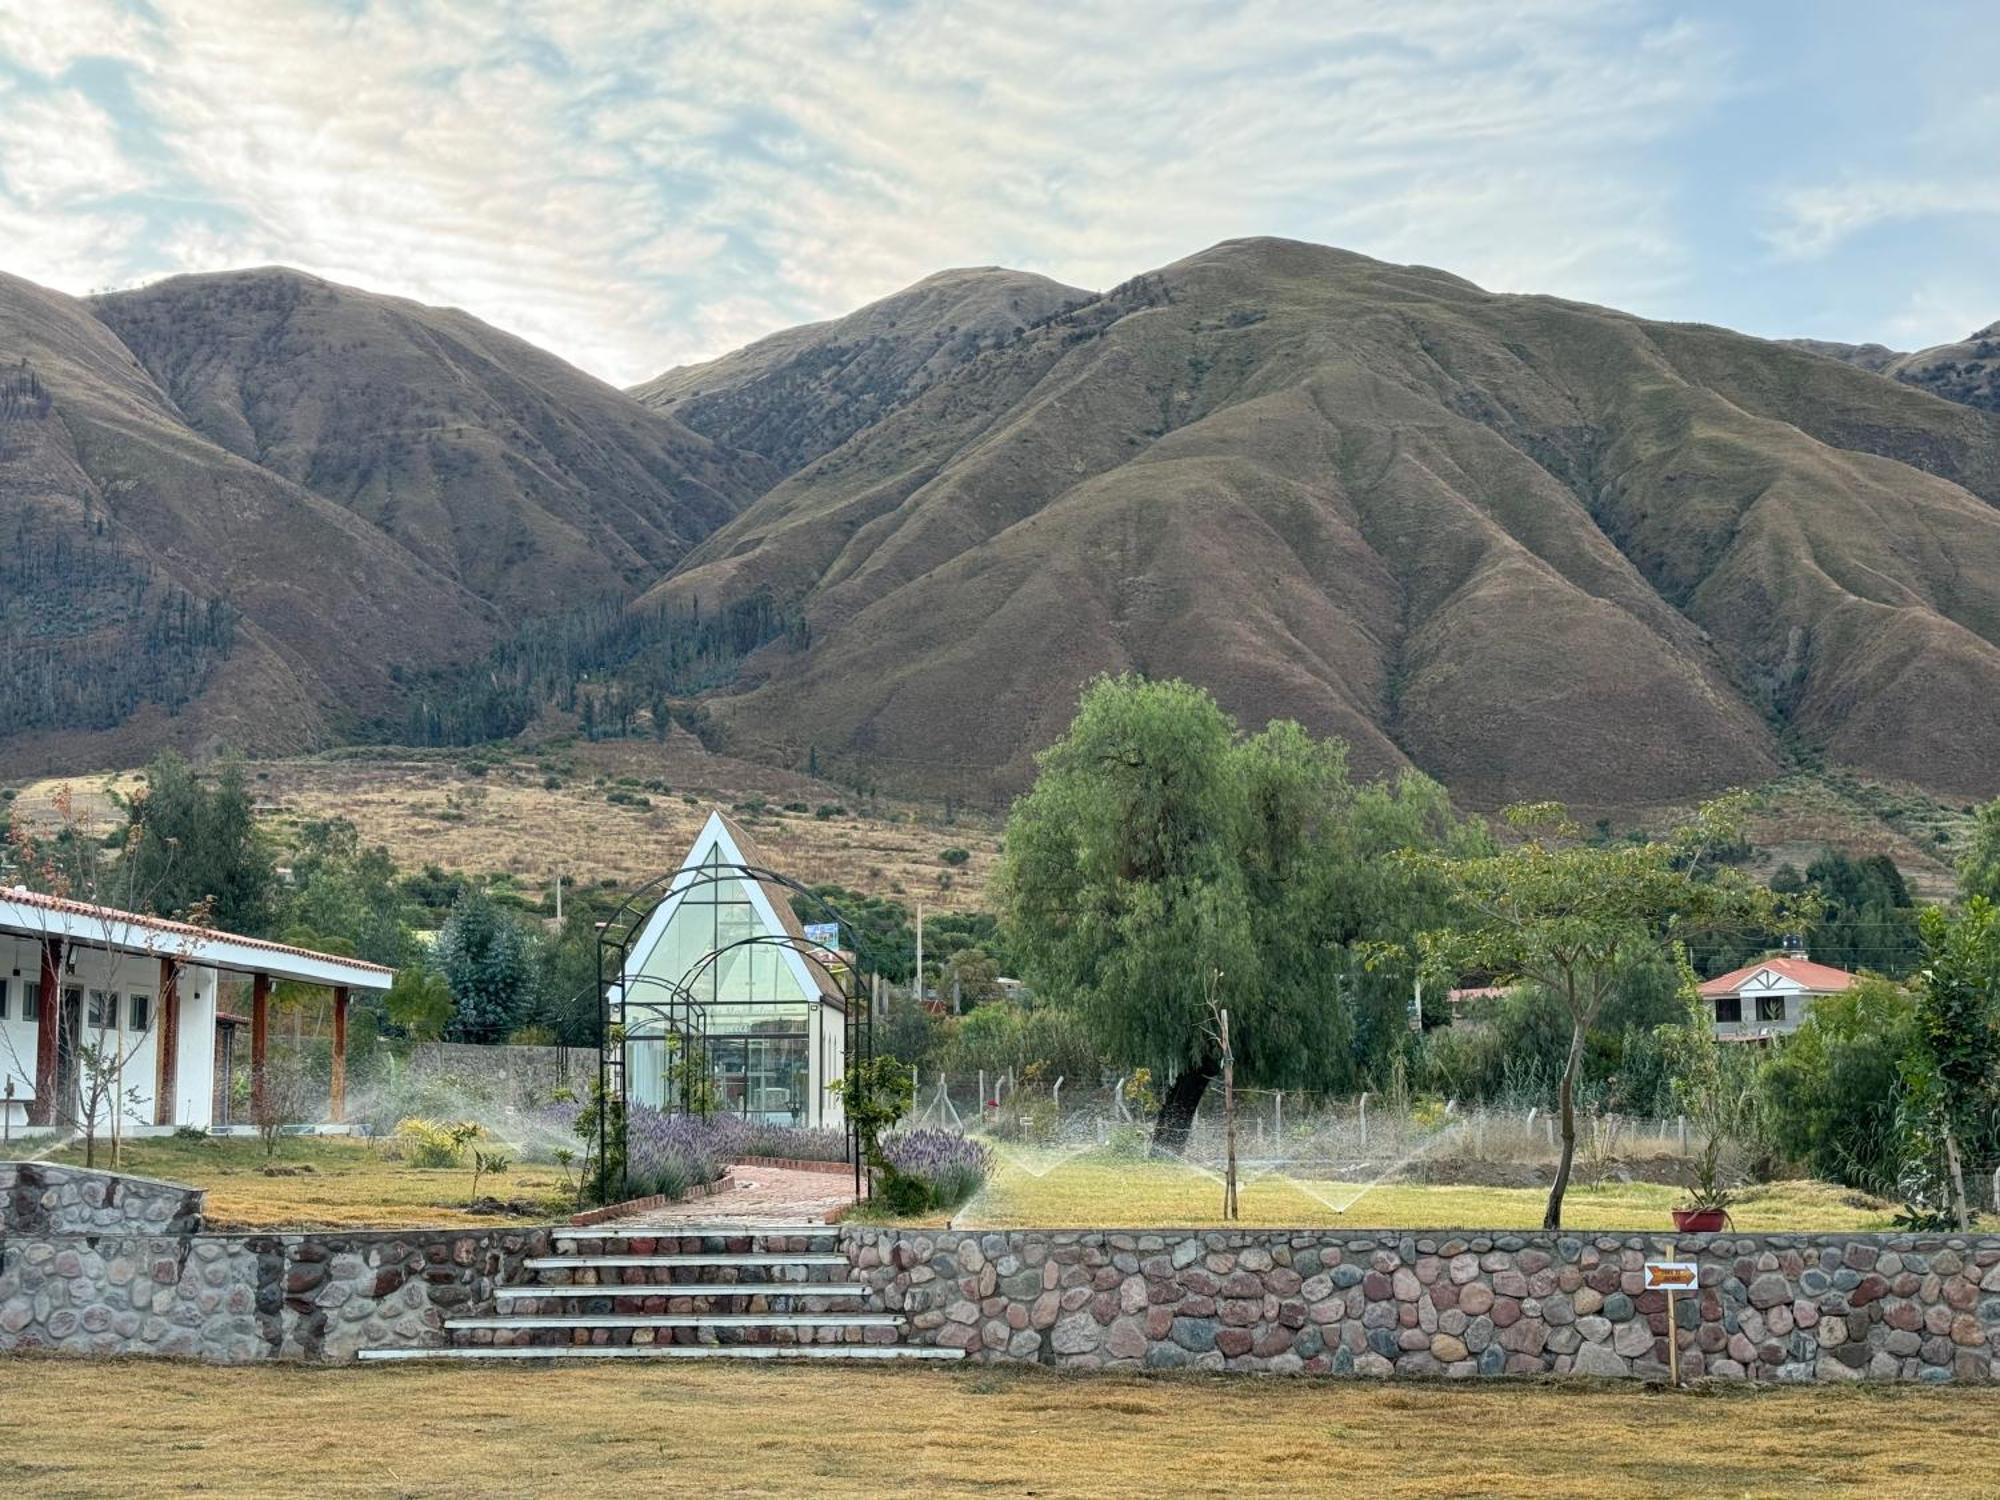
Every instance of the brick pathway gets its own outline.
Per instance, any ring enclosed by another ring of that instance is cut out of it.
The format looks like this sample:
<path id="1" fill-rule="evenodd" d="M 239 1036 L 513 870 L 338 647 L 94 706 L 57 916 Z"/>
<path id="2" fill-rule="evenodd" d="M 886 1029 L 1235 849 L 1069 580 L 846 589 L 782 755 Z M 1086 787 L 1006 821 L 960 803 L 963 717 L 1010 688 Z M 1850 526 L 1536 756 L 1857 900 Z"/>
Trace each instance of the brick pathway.
<path id="1" fill-rule="evenodd" d="M 854 1201 L 852 1174 L 739 1165 L 731 1168 L 735 1189 L 650 1210 L 615 1221 L 621 1228 L 720 1222 L 790 1224 L 823 1222 L 829 1213 Z"/>

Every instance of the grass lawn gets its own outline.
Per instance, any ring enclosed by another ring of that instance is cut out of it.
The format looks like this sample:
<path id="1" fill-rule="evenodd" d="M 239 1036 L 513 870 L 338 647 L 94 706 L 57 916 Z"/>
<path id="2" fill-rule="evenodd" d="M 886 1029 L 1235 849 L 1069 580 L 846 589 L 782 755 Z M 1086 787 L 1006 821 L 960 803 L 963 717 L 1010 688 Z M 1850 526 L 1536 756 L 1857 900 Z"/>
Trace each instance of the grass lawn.
<path id="1" fill-rule="evenodd" d="M 752 1367 L 215 1369 L 160 1362 L 98 1362 L 19 1357 L 0 1361 L 0 1492 L 39 1497 L 121 1494 L 474 1496 L 638 1494 L 823 1495 L 1287 1495 L 1620 1497 L 1625 1500 L 1691 1495 L 1924 1497 L 1991 1494 L 2000 1463 L 2000 1392 L 1981 1389 L 1788 1388 L 1720 1394 L 1538 1384 L 1398 1385 L 1233 1378 L 1066 1377 L 1038 1370 Z"/>
<path id="2" fill-rule="evenodd" d="M 388 1159 L 383 1144 L 344 1138 L 293 1137 L 282 1140 L 274 1157 L 266 1159 L 262 1142 L 251 1138 L 210 1138 L 197 1140 L 151 1139 L 124 1143 L 122 1171 L 177 1181 L 206 1188 L 209 1226 L 217 1229 L 316 1226 L 391 1227 L 498 1224 L 530 1221 L 465 1213 L 460 1207 L 473 1197 L 471 1168 L 422 1169 Z M 557 1201 L 563 1185 L 559 1168 L 516 1164 L 506 1174 L 481 1178 L 480 1196 L 541 1203 L 543 1219 L 567 1216 L 569 1205 Z M 57 1153 L 51 1159 L 81 1165 L 81 1147 Z M 108 1149 L 100 1144 L 98 1166 L 109 1168 Z"/>
<path id="3" fill-rule="evenodd" d="M 1095 1153 L 1075 1158 L 1003 1147 L 985 1191 L 952 1216 L 960 1226 L 994 1227 L 1051 1226 L 1187 1227 L 1220 1223 L 1221 1182 L 1180 1164 L 1108 1158 Z M 1239 1180 L 1240 1221 L 1247 1226 L 1534 1228 L 1541 1225 L 1547 1194 L 1540 1188 L 1493 1188 L 1391 1183 L 1363 1190 L 1360 1184 L 1294 1181 L 1273 1175 Z M 1804 1181 L 1747 1189 L 1731 1213 L 1736 1227 L 1747 1230 L 1797 1231 L 1889 1228 L 1894 1207 L 1832 1184 Z M 1670 1209 L 1685 1200 L 1683 1190 L 1662 1184 L 1609 1182 L 1597 1187 L 1573 1185 L 1565 1200 L 1564 1224 L 1579 1229 L 1671 1229 Z"/>

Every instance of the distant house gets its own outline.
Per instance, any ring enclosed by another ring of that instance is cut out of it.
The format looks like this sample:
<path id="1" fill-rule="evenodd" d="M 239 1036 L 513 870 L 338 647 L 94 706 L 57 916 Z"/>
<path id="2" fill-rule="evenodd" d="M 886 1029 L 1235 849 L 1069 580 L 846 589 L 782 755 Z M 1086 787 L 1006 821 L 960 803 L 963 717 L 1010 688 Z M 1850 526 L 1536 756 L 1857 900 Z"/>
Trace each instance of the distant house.
<path id="1" fill-rule="evenodd" d="M 1819 996 L 1845 991 L 1857 982 L 1857 976 L 1845 970 L 1813 962 L 1801 954 L 1762 959 L 1701 984 L 1699 993 L 1713 1009 L 1715 1032 L 1720 1039 L 1754 1041 L 1796 1032 Z"/>

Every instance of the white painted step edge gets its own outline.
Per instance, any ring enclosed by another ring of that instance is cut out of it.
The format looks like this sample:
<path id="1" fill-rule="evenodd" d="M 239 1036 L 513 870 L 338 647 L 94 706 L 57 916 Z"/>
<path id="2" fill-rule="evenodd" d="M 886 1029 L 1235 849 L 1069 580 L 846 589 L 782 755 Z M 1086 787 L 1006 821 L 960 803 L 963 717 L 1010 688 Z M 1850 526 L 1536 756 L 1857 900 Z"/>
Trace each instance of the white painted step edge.
<path id="1" fill-rule="evenodd" d="M 783 1252 L 691 1253 L 673 1254 L 625 1255 L 575 1255 L 529 1258 L 522 1263 L 529 1270 L 557 1270 L 587 1268 L 701 1267 L 768 1267 L 786 1265 L 850 1265 L 847 1256 L 829 1252 Z"/>
<path id="2" fill-rule="evenodd" d="M 720 1223 L 690 1224 L 647 1224 L 624 1220 L 612 1220 L 592 1226 L 560 1226 L 551 1231 L 553 1238 L 567 1240 L 589 1239 L 726 1237 L 793 1236 L 832 1237 L 840 1233 L 839 1226 L 820 1223 L 796 1224 Z"/>
<path id="3" fill-rule="evenodd" d="M 834 1344 L 830 1345 L 693 1345 L 448 1347 L 362 1349 L 356 1358 L 370 1362 L 426 1360 L 539 1360 L 625 1358 L 735 1359 L 963 1360 L 964 1350 L 939 1346 Z"/>
<path id="4" fill-rule="evenodd" d="M 452 1329 L 625 1328 L 878 1327 L 900 1325 L 901 1314 L 886 1312 L 829 1312 L 825 1313 L 655 1314 L 484 1314 L 446 1318 L 445 1327 Z"/>
<path id="5" fill-rule="evenodd" d="M 762 1295 L 790 1297 L 815 1296 L 840 1297 L 866 1297 L 873 1289 L 864 1283 L 798 1282 L 766 1283 L 665 1283 L 566 1285 L 525 1285 L 495 1287 L 494 1294 L 499 1298 L 551 1297 L 556 1298 L 667 1296 L 748 1297 Z"/>

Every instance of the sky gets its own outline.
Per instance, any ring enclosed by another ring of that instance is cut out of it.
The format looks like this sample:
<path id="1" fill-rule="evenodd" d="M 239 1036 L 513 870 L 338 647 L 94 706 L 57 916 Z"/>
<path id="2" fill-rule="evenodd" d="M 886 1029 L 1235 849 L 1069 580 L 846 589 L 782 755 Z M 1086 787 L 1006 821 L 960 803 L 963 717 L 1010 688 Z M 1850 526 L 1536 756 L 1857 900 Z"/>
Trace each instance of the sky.
<path id="1" fill-rule="evenodd" d="M 1495 290 L 1544 292 L 1758 333 L 1918 347 L 1954 340 L 2000 317 L 2000 11 L 1992 0 L 1514 0 L 222 0 L 0 0 L 0 269 L 75 294 L 182 274 L 280 262 L 360 287 L 463 308 L 622 386 L 797 323 L 838 315 L 947 266 L 1005 264 L 1099 290 L 1238 234 L 1279 234 L 1451 270 Z"/>

